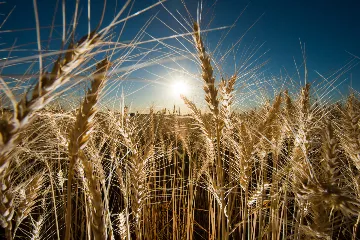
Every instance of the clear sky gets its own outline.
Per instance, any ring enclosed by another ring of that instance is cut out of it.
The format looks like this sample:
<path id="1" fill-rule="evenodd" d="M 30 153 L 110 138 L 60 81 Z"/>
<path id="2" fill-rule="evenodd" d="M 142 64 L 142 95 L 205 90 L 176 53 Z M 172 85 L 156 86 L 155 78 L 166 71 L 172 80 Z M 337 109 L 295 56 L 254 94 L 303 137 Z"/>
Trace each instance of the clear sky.
<path id="1" fill-rule="evenodd" d="M 235 0 L 203 1 L 201 29 L 210 29 L 232 25 L 236 21 L 235 25 L 228 34 L 228 29 L 212 31 L 203 35 L 208 49 L 218 63 L 222 73 L 233 75 L 235 66 L 250 64 L 252 60 L 245 63 L 246 56 L 251 56 L 251 50 L 262 46 L 252 58 L 258 64 L 268 61 L 256 76 L 260 79 L 268 79 L 287 75 L 293 77 L 295 84 L 299 84 L 294 59 L 299 66 L 302 62 L 302 54 L 300 42 L 305 43 L 309 80 L 319 84 L 321 80 L 319 73 L 325 77 L 349 63 L 352 67 L 338 79 L 338 83 L 344 81 L 337 89 L 345 91 L 351 83 L 354 89 L 360 90 L 360 59 L 353 58 L 360 55 L 360 1 L 350 0 L 337 1 L 315 0 L 292 1 L 288 0 L 255 0 L 251 1 Z M 201 89 L 201 81 L 188 75 L 199 73 L 199 68 L 193 61 L 180 59 L 188 57 L 192 58 L 191 53 L 195 51 L 184 38 L 174 39 L 141 45 L 145 49 L 135 49 L 131 54 L 133 60 L 139 60 L 138 54 L 143 54 L 150 48 L 157 49 L 141 60 L 149 64 L 155 57 L 162 57 L 162 61 L 131 73 L 126 81 L 114 79 L 107 88 L 109 99 L 118 99 L 122 88 L 127 96 L 127 103 L 132 104 L 134 109 L 140 109 L 153 104 L 160 107 L 167 107 L 180 102 L 173 92 L 173 82 L 182 77 L 192 89 Z M 15 6 L 14 10 L 0 29 L 0 59 L 9 57 L 9 49 L 12 45 L 19 46 L 10 56 L 21 57 L 36 55 L 36 41 L 35 20 L 32 0 L 0 0 L 7 2 L 0 5 L 0 24 Z M 119 41 L 126 42 L 131 41 L 147 20 L 156 14 L 156 18 L 147 29 L 142 41 L 171 36 L 192 30 L 187 25 L 185 30 L 177 21 L 178 19 L 184 26 L 190 19 L 181 0 L 169 0 L 129 20 Z M 37 0 L 40 24 L 43 28 L 41 32 L 42 48 L 58 49 L 61 37 L 62 12 L 60 7 L 55 13 L 56 0 Z M 87 32 L 87 1 L 80 0 L 80 16 L 76 36 L 80 37 Z M 103 26 L 109 23 L 122 6 L 125 1 L 108 0 Z M 94 29 L 100 18 L 103 5 L 103 0 L 91 0 L 91 24 Z M 130 13 L 134 13 L 157 2 L 157 0 L 136 0 Z M 3 68 L 1 73 L 24 74 L 29 64 Z M 183 0 L 192 16 L 196 19 L 198 2 L 194 0 Z M 66 0 L 66 21 L 70 24 L 74 11 L 74 1 Z M 224 61 L 220 58 L 245 34 L 245 36 Z M 47 41 L 49 37 L 51 24 L 55 15 L 55 26 L 49 46 Z M 118 35 L 123 25 L 118 25 L 113 34 Z M 192 98 L 201 97 L 197 91 L 192 90 Z M 227 34 L 225 39 L 217 49 L 218 40 Z M 121 66 L 128 67 L 135 63 L 130 61 Z M 178 73 L 183 70 L 188 73 Z M 221 74 L 217 72 L 218 79 Z M 5 60 L 0 60 L 1 65 Z M 171 16 L 169 10 L 175 17 Z"/>

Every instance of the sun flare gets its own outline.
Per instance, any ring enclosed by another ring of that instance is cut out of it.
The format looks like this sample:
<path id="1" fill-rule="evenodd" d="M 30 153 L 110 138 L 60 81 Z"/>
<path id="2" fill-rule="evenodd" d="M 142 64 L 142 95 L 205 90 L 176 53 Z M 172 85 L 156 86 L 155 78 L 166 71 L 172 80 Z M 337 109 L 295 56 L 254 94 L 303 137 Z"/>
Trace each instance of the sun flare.
<path id="1" fill-rule="evenodd" d="M 178 78 L 172 85 L 172 90 L 173 94 L 175 97 L 179 97 L 181 95 L 188 95 L 190 90 L 189 87 L 189 86 L 185 80 L 186 79 Z"/>

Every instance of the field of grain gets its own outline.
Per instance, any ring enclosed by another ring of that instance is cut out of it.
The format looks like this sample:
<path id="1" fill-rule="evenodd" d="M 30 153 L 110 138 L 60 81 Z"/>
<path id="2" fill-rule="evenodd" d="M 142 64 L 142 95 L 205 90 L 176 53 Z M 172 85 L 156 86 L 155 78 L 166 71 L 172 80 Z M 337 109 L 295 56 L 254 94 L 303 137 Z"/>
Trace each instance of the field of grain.
<path id="1" fill-rule="evenodd" d="M 67 50 L 60 49 L 49 70 L 40 69 L 36 85 L 29 87 L 25 97 L 17 96 L 5 77 L 1 77 L 0 164 L 0 217 L 2 239 L 207 239 L 358 239 L 360 217 L 360 124 L 360 100 L 355 91 L 337 102 L 317 93 L 328 85 L 312 86 L 307 78 L 307 68 L 303 66 L 304 84 L 296 89 L 278 88 L 273 96 L 252 109 L 243 110 L 234 106 L 235 97 L 241 98 L 242 92 L 237 90 L 241 84 L 243 71 L 219 80 L 214 73 L 214 60 L 205 45 L 200 24 L 192 21 L 188 36 L 193 47 L 190 51 L 198 65 L 202 84 L 206 111 L 183 94 L 181 98 L 187 109 L 183 115 L 176 109 L 158 111 L 153 108 L 140 114 L 130 114 L 124 104 L 118 112 L 98 107 L 108 80 L 119 62 L 112 58 L 111 51 L 102 49 L 108 39 L 108 33 L 114 23 L 123 18 L 119 14 L 109 26 L 95 29 L 83 37 L 65 44 Z M 67 108 L 56 104 L 65 86 L 81 75 L 85 68 L 90 74 L 86 91 L 79 97 L 77 107 Z M 86 64 L 98 54 L 102 58 L 92 65 Z M 129 44 L 128 49 L 137 48 L 137 44 Z"/>

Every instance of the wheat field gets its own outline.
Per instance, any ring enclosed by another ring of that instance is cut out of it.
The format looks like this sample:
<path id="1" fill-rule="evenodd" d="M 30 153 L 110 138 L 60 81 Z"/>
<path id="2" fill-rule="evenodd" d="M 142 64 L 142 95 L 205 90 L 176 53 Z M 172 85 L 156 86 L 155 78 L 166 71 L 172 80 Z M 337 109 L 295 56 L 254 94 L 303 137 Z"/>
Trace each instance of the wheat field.
<path id="1" fill-rule="evenodd" d="M 216 61 L 206 46 L 199 21 L 189 22 L 188 33 L 184 36 L 192 45 L 188 53 L 192 55 L 199 69 L 198 78 L 201 82 L 206 110 L 183 94 L 181 98 L 186 107 L 181 114 L 177 108 L 158 111 L 152 107 L 140 114 L 131 114 L 125 105 L 118 111 L 102 108 L 100 103 L 106 94 L 106 86 L 122 60 L 114 59 L 112 52 L 120 47 L 130 53 L 139 46 L 140 38 L 126 45 L 108 48 L 111 30 L 117 21 L 127 21 L 121 11 L 108 26 L 94 29 L 82 38 L 69 37 L 67 42 L 51 55 L 55 60 L 47 67 L 41 64 L 43 56 L 37 56 L 40 67 L 35 85 L 29 86 L 24 94 L 17 94 L 16 88 L 1 76 L 0 169 L 0 216 L 2 239 L 239 239 L 358 239 L 360 217 L 360 124 L 360 100 L 355 90 L 339 101 L 331 101 L 326 92 L 319 96 L 320 89 L 328 89 L 329 85 L 314 86 L 307 78 L 307 69 L 304 65 L 304 84 L 298 87 L 285 85 L 256 107 L 244 110 L 233 104 L 241 96 L 242 75 L 256 72 L 261 66 L 256 66 L 219 79 L 215 73 Z M 78 98 L 74 107 L 63 107 L 57 103 L 70 85 L 85 72 L 89 75 L 85 80 L 86 90 Z M 21 58 L 9 61 L 15 63 L 25 61 Z M 127 1 L 122 8 L 129 7 L 131 1 Z M 75 26 L 69 36 L 74 36 Z M 90 64 L 96 55 L 98 60 Z"/>

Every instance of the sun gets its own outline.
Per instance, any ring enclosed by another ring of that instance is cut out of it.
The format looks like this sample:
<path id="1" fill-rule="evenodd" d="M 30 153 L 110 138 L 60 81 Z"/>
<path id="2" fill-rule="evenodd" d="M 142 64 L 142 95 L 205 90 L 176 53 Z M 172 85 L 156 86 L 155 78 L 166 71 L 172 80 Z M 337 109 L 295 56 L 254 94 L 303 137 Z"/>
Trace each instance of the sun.
<path id="1" fill-rule="evenodd" d="M 187 84 L 185 79 L 183 78 L 177 78 L 172 85 L 172 91 L 174 96 L 176 97 L 180 97 L 180 95 L 188 95 L 190 90 L 188 84 Z"/>

